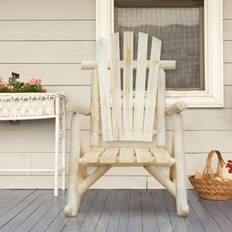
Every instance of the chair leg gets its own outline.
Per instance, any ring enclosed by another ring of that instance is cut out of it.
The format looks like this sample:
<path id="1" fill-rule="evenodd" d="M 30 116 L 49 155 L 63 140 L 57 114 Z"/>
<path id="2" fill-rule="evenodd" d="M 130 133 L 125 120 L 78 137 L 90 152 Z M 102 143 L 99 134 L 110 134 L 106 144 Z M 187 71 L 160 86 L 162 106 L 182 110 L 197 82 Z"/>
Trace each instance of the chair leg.
<path id="1" fill-rule="evenodd" d="M 82 196 L 78 196 L 78 188 L 81 182 L 81 179 L 79 178 L 76 179 L 78 180 L 74 180 L 70 181 L 69 185 L 67 201 L 67 205 L 65 207 L 64 212 L 65 216 L 69 217 L 74 216 L 76 216 L 80 207 L 81 202 L 82 198 Z"/>
<path id="2" fill-rule="evenodd" d="M 176 194 L 176 200 L 177 214 L 180 216 L 188 216 L 189 212 L 189 210 L 187 198 L 187 192 L 185 184 L 185 171 L 184 152 L 183 131 L 183 127 L 182 118 L 181 114 L 175 114 L 173 117 L 175 123 L 174 124 L 174 148 L 174 154 L 176 162 L 175 164 L 175 168 L 173 168 L 173 172 L 175 169 L 175 174 Z"/>
<path id="3" fill-rule="evenodd" d="M 187 198 L 187 192 L 185 184 L 185 175 L 184 164 L 183 160 L 176 160 L 176 181 L 175 179 L 176 187 L 176 199 L 177 215 L 182 216 L 188 216 L 189 214 L 189 208 Z"/>
<path id="4" fill-rule="evenodd" d="M 81 151 L 80 132 L 80 119 L 78 114 L 73 114 L 71 120 L 72 118 L 71 127 L 71 138 L 70 147 L 69 168 L 69 176 L 68 187 L 67 204 L 64 211 L 66 217 L 67 216 L 73 216 L 77 215 L 78 210 L 80 206 L 81 199 L 78 195 L 78 190 L 79 186 L 83 179 L 80 176 L 80 168 L 79 159 Z"/>

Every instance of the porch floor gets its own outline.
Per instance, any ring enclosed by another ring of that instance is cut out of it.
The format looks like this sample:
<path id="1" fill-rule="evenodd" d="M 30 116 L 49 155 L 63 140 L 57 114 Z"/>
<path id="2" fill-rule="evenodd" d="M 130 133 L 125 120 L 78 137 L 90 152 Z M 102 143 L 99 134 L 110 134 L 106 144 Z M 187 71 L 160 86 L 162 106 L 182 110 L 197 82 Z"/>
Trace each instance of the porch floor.
<path id="1" fill-rule="evenodd" d="M 173 197 L 165 190 L 89 190 L 85 196 L 81 208 L 77 217 L 71 218 L 65 218 L 63 215 L 63 208 L 65 204 L 65 194 L 61 192 L 57 199 L 53 197 L 53 191 L 49 190 L 0 190 L 0 231 L 11 232 L 15 231 L 18 232 L 41 232 L 45 231 L 54 232 L 77 232 L 75 231 L 89 232 L 94 231 L 103 232 L 107 231 L 112 232 L 116 231 L 123 232 L 128 231 L 132 232 L 143 231 L 145 232 L 150 231 L 174 231 L 179 232 L 188 231 L 192 232 L 211 231 L 209 232 L 223 231 L 227 232 L 232 231 L 232 201 L 222 202 L 218 202 L 199 200 L 194 190 L 188 191 L 188 196 L 190 208 L 190 216 L 187 218 L 176 217 L 175 205 Z"/>

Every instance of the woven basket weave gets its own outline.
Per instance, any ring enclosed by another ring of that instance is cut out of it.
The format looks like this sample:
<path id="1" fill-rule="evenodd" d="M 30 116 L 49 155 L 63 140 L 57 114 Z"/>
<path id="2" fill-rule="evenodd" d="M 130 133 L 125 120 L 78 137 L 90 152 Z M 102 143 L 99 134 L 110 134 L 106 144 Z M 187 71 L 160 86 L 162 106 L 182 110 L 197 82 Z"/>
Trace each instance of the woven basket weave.
<path id="1" fill-rule="evenodd" d="M 227 180 L 223 179 L 220 181 L 215 179 L 218 175 L 220 178 L 220 174 L 222 169 L 225 164 L 225 163 L 220 152 L 215 150 L 212 150 L 208 155 L 208 157 L 206 161 L 206 165 L 203 172 L 202 177 L 201 179 L 196 179 L 194 175 L 189 177 L 190 182 L 199 194 L 200 197 L 205 199 L 212 200 L 231 200 L 232 198 L 232 180 Z M 211 166 L 212 160 L 212 159 L 214 154 L 217 154 L 218 160 L 217 170 L 214 174 Z"/>

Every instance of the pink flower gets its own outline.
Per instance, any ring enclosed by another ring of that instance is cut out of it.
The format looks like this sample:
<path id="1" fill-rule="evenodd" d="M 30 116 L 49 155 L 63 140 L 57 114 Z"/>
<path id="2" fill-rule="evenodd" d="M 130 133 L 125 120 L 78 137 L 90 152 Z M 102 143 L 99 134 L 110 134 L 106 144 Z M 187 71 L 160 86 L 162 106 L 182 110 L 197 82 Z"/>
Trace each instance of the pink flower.
<path id="1" fill-rule="evenodd" d="M 41 79 L 38 79 L 34 78 L 30 80 L 29 79 L 28 84 L 33 85 L 40 85 L 41 83 Z"/>
<path id="2" fill-rule="evenodd" d="M 5 82 L 3 77 L 0 77 L 0 85 L 2 86 L 6 86 L 7 85 L 6 82 Z"/>

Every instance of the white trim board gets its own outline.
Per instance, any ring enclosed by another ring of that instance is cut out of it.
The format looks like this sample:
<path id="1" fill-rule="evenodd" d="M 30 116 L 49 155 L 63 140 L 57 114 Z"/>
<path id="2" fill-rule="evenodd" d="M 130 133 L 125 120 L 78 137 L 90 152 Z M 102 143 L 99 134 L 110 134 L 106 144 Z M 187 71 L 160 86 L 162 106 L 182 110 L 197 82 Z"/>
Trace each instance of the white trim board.
<path id="1" fill-rule="evenodd" d="M 167 91 L 167 104 L 169 105 L 177 101 L 185 101 L 189 108 L 210 108 L 215 107 L 220 108 L 224 106 L 223 79 L 223 1 L 219 0 L 205 0 L 204 12 L 205 46 L 205 91 Z M 114 15 L 114 0 L 96 0 L 96 38 L 97 40 L 102 37 L 106 37 L 114 31 L 113 23 Z"/>

